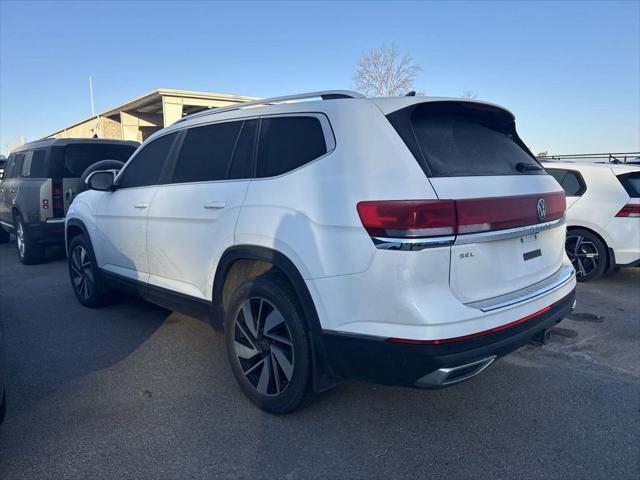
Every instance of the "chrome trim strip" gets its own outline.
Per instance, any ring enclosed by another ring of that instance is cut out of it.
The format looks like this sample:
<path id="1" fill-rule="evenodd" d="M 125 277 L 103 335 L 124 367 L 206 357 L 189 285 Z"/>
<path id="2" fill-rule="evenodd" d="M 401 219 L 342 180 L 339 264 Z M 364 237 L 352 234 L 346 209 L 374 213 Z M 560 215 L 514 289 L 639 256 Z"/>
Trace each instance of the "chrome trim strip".
<path id="1" fill-rule="evenodd" d="M 47 223 L 63 223 L 65 222 L 65 218 L 64 217 L 62 218 L 49 218 L 44 221 Z"/>
<path id="2" fill-rule="evenodd" d="M 535 234 L 566 224 L 566 217 L 563 216 L 562 218 L 548 222 L 509 229 L 475 233 L 470 234 L 458 235 L 454 244 L 457 245 L 462 245 L 499 240 Z"/>
<path id="3" fill-rule="evenodd" d="M 376 248 L 386 250 L 394 250 L 415 251 L 427 248 L 431 248 L 447 246 L 452 246 L 456 236 L 444 236 L 446 237 L 423 238 L 399 238 L 377 237 L 371 237 Z"/>
<path id="4" fill-rule="evenodd" d="M 15 228 L 13 227 L 15 226 L 7 222 L 1 221 L 0 220 L 0 224 L 7 226 L 11 228 Z"/>
<path id="5" fill-rule="evenodd" d="M 536 234 L 551 229 L 561 226 L 566 225 L 566 216 L 562 218 L 548 222 L 509 229 L 458 235 L 456 236 L 447 236 L 424 238 L 403 238 L 381 237 L 371 237 L 377 249 L 392 250 L 399 250 L 412 251 L 430 248 L 454 245 L 462 245 L 500 240 Z"/>
<path id="6" fill-rule="evenodd" d="M 557 288 L 571 280 L 575 275 L 575 271 L 571 265 L 564 265 L 552 275 L 534 284 L 524 288 L 502 295 L 483 300 L 467 303 L 464 305 L 487 312 L 502 308 L 531 299 Z"/>

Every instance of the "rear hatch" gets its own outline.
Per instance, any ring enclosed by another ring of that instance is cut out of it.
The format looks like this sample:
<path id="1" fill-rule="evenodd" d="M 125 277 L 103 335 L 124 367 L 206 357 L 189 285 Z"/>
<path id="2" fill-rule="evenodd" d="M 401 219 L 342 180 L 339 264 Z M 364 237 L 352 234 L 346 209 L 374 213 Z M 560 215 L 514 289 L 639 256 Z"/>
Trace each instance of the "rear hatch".
<path id="1" fill-rule="evenodd" d="M 455 240 L 451 248 L 450 283 L 453 293 L 464 303 L 492 298 L 530 286 L 556 273 L 563 262 L 565 229 L 563 220 L 565 208 L 564 193 L 555 180 L 545 172 L 517 135 L 513 116 L 507 111 L 492 105 L 461 101 L 432 101 L 414 104 L 391 113 L 387 117 L 423 169 L 440 200 L 452 201 L 455 212 Z"/>
<path id="2" fill-rule="evenodd" d="M 53 147 L 51 152 L 49 176 L 53 179 L 52 186 L 52 202 L 54 217 L 64 217 L 75 196 L 80 192 L 80 178 L 83 172 L 91 165 L 102 160 L 111 159 L 126 162 L 137 147 L 135 143 L 120 143 L 113 141 L 104 141 L 90 139 L 86 141 Z"/>

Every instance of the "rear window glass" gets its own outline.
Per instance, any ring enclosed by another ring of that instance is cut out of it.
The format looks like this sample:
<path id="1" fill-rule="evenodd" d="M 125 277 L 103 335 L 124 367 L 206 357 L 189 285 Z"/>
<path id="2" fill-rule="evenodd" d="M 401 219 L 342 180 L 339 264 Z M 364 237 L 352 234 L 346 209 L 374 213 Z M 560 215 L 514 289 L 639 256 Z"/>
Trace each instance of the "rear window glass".
<path id="1" fill-rule="evenodd" d="M 632 173 L 618 176 L 618 178 L 621 182 L 626 191 L 631 198 L 640 198 L 640 172 L 634 172 Z"/>
<path id="2" fill-rule="evenodd" d="M 56 159 L 51 164 L 50 174 L 54 177 L 77 178 L 81 176 L 85 169 L 94 163 L 102 160 L 111 159 L 126 162 L 135 150 L 136 146 L 100 143 L 92 144 L 80 143 L 68 145 L 64 147 L 54 147 L 55 155 L 51 157 Z"/>
<path id="3" fill-rule="evenodd" d="M 581 176 L 578 172 L 569 170 L 547 168 L 547 173 L 554 177 L 564 190 L 567 196 L 581 196 L 586 190 L 586 186 Z"/>
<path id="4" fill-rule="evenodd" d="M 173 176 L 173 183 L 214 181 L 226 179 L 231 160 L 243 123 L 239 121 L 201 126 L 188 129 L 177 160 Z"/>
<path id="5" fill-rule="evenodd" d="M 505 111 L 491 107 L 461 102 L 435 102 L 409 107 L 388 115 L 390 121 L 428 175 L 435 176 L 476 176 L 541 174 L 545 173 L 535 159 L 527 152 L 515 131 L 515 125 L 512 116 Z"/>
<path id="6" fill-rule="evenodd" d="M 314 117 L 293 116 L 287 117 L 264 118 L 261 123 L 257 167 L 257 177 L 269 177 L 279 175 L 293 170 L 314 160 L 327 152 L 324 134 L 320 121 Z"/>
<path id="7" fill-rule="evenodd" d="M 47 178 L 46 150 L 35 150 L 31 151 L 25 152 L 21 167 L 20 177 L 27 178 Z"/>

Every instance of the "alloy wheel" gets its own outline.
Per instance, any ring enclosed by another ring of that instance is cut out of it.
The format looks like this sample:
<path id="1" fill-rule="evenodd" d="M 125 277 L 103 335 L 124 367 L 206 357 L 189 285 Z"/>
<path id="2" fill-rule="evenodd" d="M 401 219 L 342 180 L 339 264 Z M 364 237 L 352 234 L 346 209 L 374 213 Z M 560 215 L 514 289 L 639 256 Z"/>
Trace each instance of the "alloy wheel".
<path id="1" fill-rule="evenodd" d="M 294 350 L 292 337 L 283 315 L 274 305 L 264 298 L 252 297 L 243 301 L 234 318 L 233 344 L 234 352 L 244 375 L 252 386 L 262 395 L 271 396 L 279 395 L 286 390 L 291 381 L 294 369 Z"/>
<path id="2" fill-rule="evenodd" d="M 21 222 L 18 222 L 16 230 L 16 237 L 17 245 L 20 257 L 24 257 L 25 253 L 25 247 L 24 230 Z"/>
<path id="3" fill-rule="evenodd" d="M 586 277 L 597 269 L 599 260 L 599 254 L 597 248 L 594 243 L 590 241 L 583 236 L 579 235 L 568 236 L 565 243 L 566 252 L 576 271 L 577 276 L 581 278 Z"/>
<path id="4" fill-rule="evenodd" d="M 87 251 L 83 246 L 79 245 L 73 249 L 71 260 L 71 274 L 73 283 L 77 293 L 85 300 L 91 297 L 94 287 L 94 279 L 93 272 L 91 269 L 91 261 Z"/>

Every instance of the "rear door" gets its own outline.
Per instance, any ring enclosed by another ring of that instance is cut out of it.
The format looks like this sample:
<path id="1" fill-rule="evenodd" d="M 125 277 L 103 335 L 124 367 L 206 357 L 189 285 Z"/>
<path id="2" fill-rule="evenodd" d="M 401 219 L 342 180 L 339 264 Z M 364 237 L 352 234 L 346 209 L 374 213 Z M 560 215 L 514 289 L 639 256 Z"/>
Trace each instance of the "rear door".
<path id="1" fill-rule="evenodd" d="M 464 102 L 429 102 L 415 105 L 389 114 L 389 119 L 414 155 L 428 177 L 439 199 L 456 200 L 457 236 L 451 252 L 450 282 L 453 293 L 465 303 L 491 298 L 529 286 L 550 276 L 560 269 L 564 256 L 564 224 L 565 198 L 554 179 L 546 173 L 517 136 L 513 117 L 509 112 L 490 105 Z"/>
<path id="2" fill-rule="evenodd" d="M 159 188 L 150 207 L 147 226 L 148 232 L 149 283 L 167 289 L 201 299 L 211 299 L 210 283 L 219 258 L 229 246 L 233 245 L 235 225 L 252 175 L 254 144 L 257 120 L 252 119 L 241 121 L 231 121 L 192 127 L 182 133 L 183 139 L 179 152 L 168 176 L 168 183 Z"/>
<path id="3" fill-rule="evenodd" d="M 14 179 L 15 173 L 20 167 L 16 165 L 17 159 L 16 154 L 9 155 L 6 165 L 3 178 L 0 182 L 0 220 L 7 228 L 13 228 L 12 207 L 12 195 L 10 195 L 10 190 L 15 190 L 15 183 Z"/>
<path id="4" fill-rule="evenodd" d="M 50 173 L 53 183 L 52 188 L 53 202 L 57 207 L 55 216 L 61 217 L 65 216 L 69 206 L 80 190 L 80 178 L 83 172 L 91 165 L 99 161 L 108 159 L 119 160 L 125 164 L 137 147 L 132 145 L 90 139 L 92 140 L 82 141 L 63 146 L 53 147 L 50 157 Z"/>

